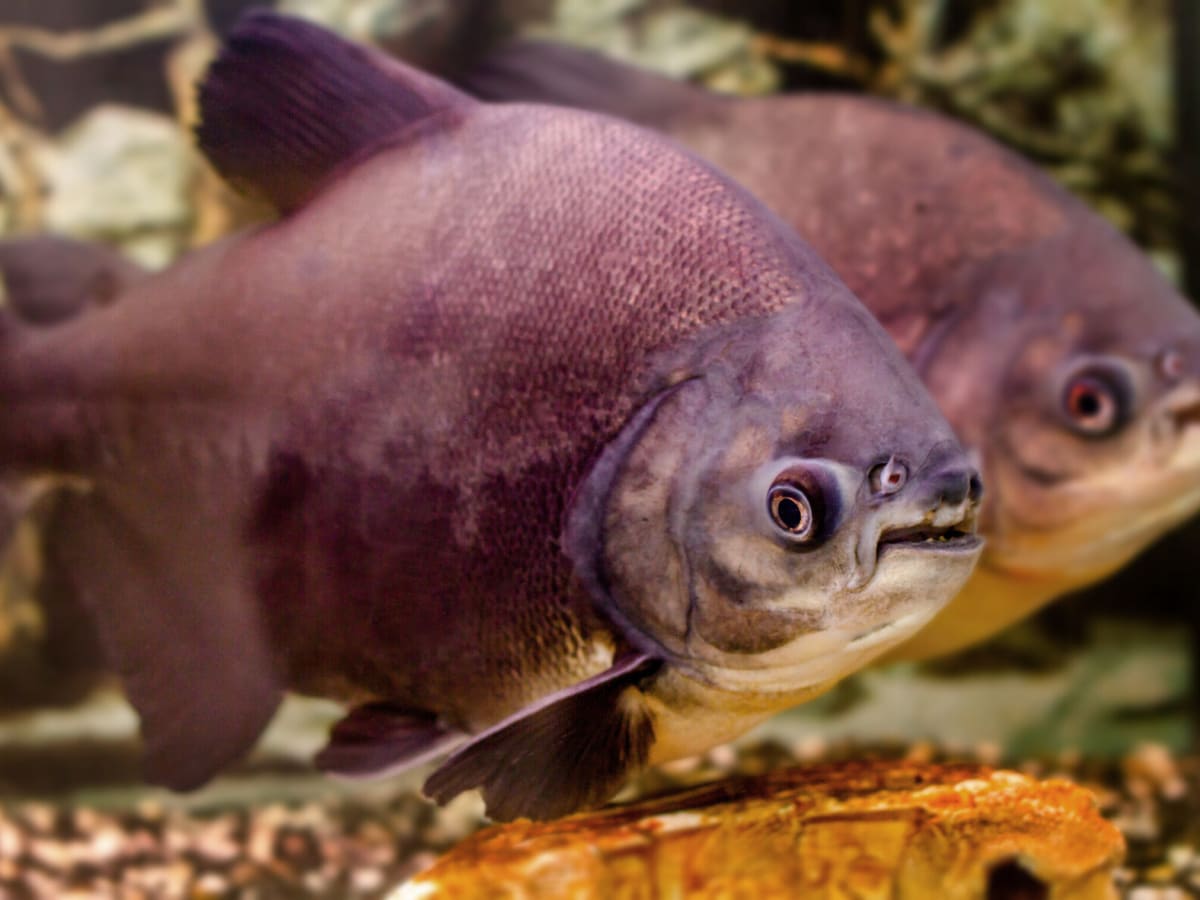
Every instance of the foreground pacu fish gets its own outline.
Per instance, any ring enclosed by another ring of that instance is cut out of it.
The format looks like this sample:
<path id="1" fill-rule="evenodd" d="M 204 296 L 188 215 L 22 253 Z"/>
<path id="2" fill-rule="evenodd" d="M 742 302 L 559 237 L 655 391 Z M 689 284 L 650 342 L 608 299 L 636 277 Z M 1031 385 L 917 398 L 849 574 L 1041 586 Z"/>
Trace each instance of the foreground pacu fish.
<path id="1" fill-rule="evenodd" d="M 1062 594 L 1107 576 L 1200 508 L 1200 318 L 1132 243 L 1030 164 L 975 130 L 934 115 L 864 97 L 810 94 L 747 99 L 723 97 L 567 47 L 529 41 L 504 48 L 464 81 L 475 93 L 490 99 L 553 102 L 607 112 L 659 128 L 712 161 L 760 197 L 807 239 L 876 315 L 911 361 L 966 445 L 979 453 L 988 490 L 979 524 L 988 544 L 971 583 L 934 621 L 894 655 L 920 658 L 951 651 L 986 637 Z"/>
<path id="2" fill-rule="evenodd" d="M 707 748 L 822 690 L 914 632 L 965 583 L 979 551 L 972 523 L 979 482 L 949 425 L 884 331 L 809 248 L 726 177 L 655 135 L 602 116 L 551 108 L 483 106 L 436 81 L 296 20 L 255 13 L 237 27 L 201 89 L 200 146 L 226 178 L 275 202 L 284 218 L 189 256 L 161 275 L 130 277 L 121 298 L 45 328 L 6 321 L 0 345 L 0 467 L 11 483 L 39 476 L 70 480 L 56 507 L 55 554 L 70 570 L 141 718 L 150 779 L 181 789 L 200 784 L 254 743 L 287 688 L 352 704 L 317 763 L 343 775 L 379 775 L 454 750 L 425 787 L 439 801 L 479 785 L 493 817 L 550 816 L 604 801 L 639 766 Z"/>

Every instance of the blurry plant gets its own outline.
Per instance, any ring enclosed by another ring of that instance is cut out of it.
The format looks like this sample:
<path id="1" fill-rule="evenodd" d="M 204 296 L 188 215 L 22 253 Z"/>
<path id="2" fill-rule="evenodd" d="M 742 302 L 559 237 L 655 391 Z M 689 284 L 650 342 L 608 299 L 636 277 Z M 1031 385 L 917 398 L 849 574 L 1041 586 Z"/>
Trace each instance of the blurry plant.
<path id="1" fill-rule="evenodd" d="M 870 21 L 887 59 L 868 82 L 871 91 L 915 104 L 937 108 L 974 123 L 1010 145 L 1042 162 L 1064 185 L 1081 194 L 1120 227 L 1151 248 L 1160 251 L 1174 244 L 1175 212 L 1168 159 L 1173 139 L 1170 76 L 1170 17 L 1168 0 L 1004 0 L 1000 2 L 949 3 L 944 0 L 901 0 L 894 13 L 878 8 Z"/>

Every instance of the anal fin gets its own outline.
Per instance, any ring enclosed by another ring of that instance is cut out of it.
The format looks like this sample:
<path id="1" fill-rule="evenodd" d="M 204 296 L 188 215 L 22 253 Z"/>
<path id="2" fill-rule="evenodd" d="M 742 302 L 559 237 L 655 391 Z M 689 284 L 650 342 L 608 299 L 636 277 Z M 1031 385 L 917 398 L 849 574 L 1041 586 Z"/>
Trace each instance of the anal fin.
<path id="1" fill-rule="evenodd" d="M 372 703 L 354 709 L 333 727 L 329 742 L 316 757 L 315 763 L 323 772 L 349 778 L 372 778 L 393 775 L 443 754 L 464 738 L 462 734 L 439 723 L 437 717 L 430 713 L 404 709 L 388 703 Z"/>
<path id="2" fill-rule="evenodd" d="M 490 818 L 507 821 L 517 818 L 550 819 L 601 804 L 614 794 L 626 778 L 646 763 L 655 733 L 651 715 L 637 696 L 636 685 L 659 669 L 662 660 L 639 654 L 625 657 L 597 676 L 551 695 L 487 729 L 457 751 L 424 783 L 425 794 L 442 804 L 463 791 L 480 787 Z"/>
<path id="3" fill-rule="evenodd" d="M 139 714 L 145 747 L 144 768 L 148 780 L 180 791 L 197 787 L 250 749 L 282 699 L 281 683 L 263 633 L 248 573 L 229 531 L 192 508 L 168 520 L 146 512 L 143 520 L 110 502 L 103 494 L 64 492 L 56 515 L 56 541 L 61 550 L 60 562 L 85 608 L 93 615 L 107 657 L 122 679 L 126 694 Z"/>

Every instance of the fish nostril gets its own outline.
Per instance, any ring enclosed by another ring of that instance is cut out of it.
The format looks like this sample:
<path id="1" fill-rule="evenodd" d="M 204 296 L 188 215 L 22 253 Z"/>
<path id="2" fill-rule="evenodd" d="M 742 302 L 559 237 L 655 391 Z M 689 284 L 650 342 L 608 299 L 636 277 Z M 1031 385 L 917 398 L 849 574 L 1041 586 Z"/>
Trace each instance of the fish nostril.
<path id="1" fill-rule="evenodd" d="M 1173 411 L 1173 416 L 1177 429 L 1181 431 L 1191 426 L 1200 425 L 1200 401 L 1187 406 Z"/>
<path id="2" fill-rule="evenodd" d="M 982 499 L 984 493 L 984 489 L 982 480 L 977 472 L 972 472 L 969 478 L 968 499 L 974 503 L 979 503 Z"/>
<path id="3" fill-rule="evenodd" d="M 960 467 L 953 467 L 940 470 L 929 477 L 929 481 L 933 498 L 937 503 L 953 506 L 961 505 L 972 493 L 976 486 L 978 479 L 973 470 Z"/>

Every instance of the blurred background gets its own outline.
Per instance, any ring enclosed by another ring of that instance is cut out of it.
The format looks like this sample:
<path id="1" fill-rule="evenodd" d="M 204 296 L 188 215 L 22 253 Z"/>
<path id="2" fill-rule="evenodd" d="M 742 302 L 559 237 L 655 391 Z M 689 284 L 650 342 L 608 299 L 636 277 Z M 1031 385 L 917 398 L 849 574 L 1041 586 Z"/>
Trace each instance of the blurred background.
<path id="1" fill-rule="evenodd" d="M 1200 2 L 1187 0 L 811 0 L 277 0 L 4 0 L 0 8 L 0 235 L 50 231 L 111 244 L 151 268 L 265 215 L 224 188 L 192 148 L 193 88 L 223 32 L 246 7 L 267 6 L 306 17 L 451 76 L 505 36 L 531 34 L 581 44 L 668 75 L 744 95 L 801 90 L 866 92 L 936 109 L 977 126 L 1031 158 L 1132 237 L 1189 296 L 1200 297 Z M 37 521 L 25 523 L 0 566 L 0 795 L 10 813 L 0 819 L 0 886 L 32 883 L 11 861 L 28 859 L 35 836 L 73 848 L 84 833 L 143 834 L 145 865 L 129 864 L 133 886 L 149 895 L 183 884 L 196 896 L 216 896 L 252 883 L 269 896 L 375 894 L 475 826 L 478 814 L 469 797 L 437 815 L 410 794 L 415 780 L 345 790 L 310 774 L 307 762 L 338 710 L 323 703 L 292 703 L 244 770 L 185 800 L 142 789 L 137 784 L 136 720 L 110 681 L 86 620 L 56 602 L 54 563 L 40 554 Z M 878 750 L 917 756 L 964 756 L 1079 774 L 1112 784 L 1109 802 L 1133 841 L 1132 865 L 1147 873 L 1200 821 L 1200 808 L 1180 794 L 1197 725 L 1200 523 L 1169 536 L 1111 582 L 1054 606 L 988 644 L 946 660 L 870 671 L 748 737 L 741 746 L 657 779 L 686 778 L 701 770 Z M 59 884 L 85 885 L 119 853 L 51 850 L 33 867 L 52 896 Z M 185 835 L 173 853 L 162 848 L 171 829 Z"/>

